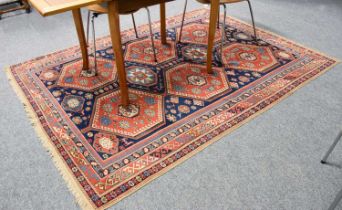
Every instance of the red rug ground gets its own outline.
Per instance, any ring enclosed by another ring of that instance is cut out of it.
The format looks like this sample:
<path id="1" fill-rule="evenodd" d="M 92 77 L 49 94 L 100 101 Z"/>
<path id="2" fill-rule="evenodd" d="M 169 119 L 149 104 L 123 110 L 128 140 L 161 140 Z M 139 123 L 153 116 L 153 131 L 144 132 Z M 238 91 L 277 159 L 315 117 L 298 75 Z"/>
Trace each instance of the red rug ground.
<path id="1" fill-rule="evenodd" d="M 187 14 L 182 43 L 175 43 L 180 23 L 180 16 L 168 19 L 168 46 L 162 46 L 159 41 L 159 33 L 154 33 L 157 40 L 158 64 L 154 63 L 146 26 L 139 27 L 140 38 L 136 39 L 132 30 L 123 32 L 127 79 L 129 84 L 131 105 L 129 111 L 120 106 L 120 96 L 110 40 L 107 36 L 97 41 L 99 74 L 95 77 L 81 77 L 81 62 L 79 48 L 75 47 L 31 60 L 11 67 L 8 71 L 12 83 L 25 104 L 43 144 L 51 151 L 55 163 L 83 208 L 107 208 L 195 154 L 241 125 L 269 108 L 300 87 L 336 64 L 336 60 L 304 47 L 271 33 L 258 29 L 258 40 L 251 39 L 252 27 L 234 18 L 229 18 L 225 34 L 227 41 L 223 49 L 224 56 L 221 61 L 218 51 L 221 31 L 217 31 L 213 65 L 214 74 L 208 75 L 205 68 L 208 19 L 208 10 L 198 10 Z M 159 24 L 155 23 L 153 28 L 158 32 Z"/>

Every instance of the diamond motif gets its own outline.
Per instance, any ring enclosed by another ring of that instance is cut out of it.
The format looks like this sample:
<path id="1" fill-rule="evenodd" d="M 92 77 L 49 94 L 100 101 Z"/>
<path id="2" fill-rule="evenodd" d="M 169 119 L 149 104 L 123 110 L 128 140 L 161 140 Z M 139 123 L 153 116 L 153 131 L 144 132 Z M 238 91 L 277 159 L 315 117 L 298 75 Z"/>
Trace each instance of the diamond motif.
<path id="1" fill-rule="evenodd" d="M 157 82 L 157 75 L 151 69 L 147 67 L 132 66 L 126 69 L 127 77 L 128 82 L 139 85 L 146 86 L 151 86 L 156 84 Z"/>
<path id="2" fill-rule="evenodd" d="M 189 45 L 182 48 L 182 55 L 186 58 L 190 60 L 201 61 L 205 61 L 207 56 L 207 48 L 203 46 Z"/>

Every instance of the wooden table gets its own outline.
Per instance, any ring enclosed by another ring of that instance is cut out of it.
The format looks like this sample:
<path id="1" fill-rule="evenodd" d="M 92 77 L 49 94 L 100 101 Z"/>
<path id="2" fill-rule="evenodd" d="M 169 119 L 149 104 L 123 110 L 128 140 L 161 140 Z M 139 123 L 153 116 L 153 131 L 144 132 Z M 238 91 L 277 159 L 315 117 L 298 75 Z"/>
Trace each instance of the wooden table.
<path id="1" fill-rule="evenodd" d="M 93 4 L 101 3 L 106 0 L 29 0 L 31 4 L 35 7 L 42 16 L 47 16 L 69 11 L 72 11 L 74 21 L 80 45 L 83 61 L 83 70 L 89 70 L 89 64 L 87 47 L 80 8 Z M 122 105 L 126 106 L 129 104 L 128 89 L 125 70 L 121 39 L 119 14 L 118 7 L 118 0 L 108 0 L 108 15 L 110 35 L 115 56 L 121 94 L 121 101 Z M 207 51 L 207 68 L 208 72 L 212 72 L 212 51 L 216 26 L 216 21 L 218 17 L 219 5 L 219 0 L 211 0 L 209 24 L 208 42 Z M 161 39 L 162 43 L 166 44 L 166 31 L 165 8 L 165 1 L 160 0 L 160 5 Z M 136 0 L 140 2 L 144 0 Z"/>

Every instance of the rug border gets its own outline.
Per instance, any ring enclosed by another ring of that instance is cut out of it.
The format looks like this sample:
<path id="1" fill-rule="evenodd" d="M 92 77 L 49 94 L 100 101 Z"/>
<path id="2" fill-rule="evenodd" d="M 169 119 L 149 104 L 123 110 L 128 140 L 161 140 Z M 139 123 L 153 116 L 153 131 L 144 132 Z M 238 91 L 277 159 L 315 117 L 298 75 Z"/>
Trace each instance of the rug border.
<path id="1" fill-rule="evenodd" d="M 83 189 L 70 171 L 69 167 L 66 164 L 52 143 L 48 135 L 45 130 L 42 126 L 31 104 L 28 100 L 23 91 L 15 79 L 11 71 L 11 68 L 7 66 L 4 70 L 7 76 L 9 82 L 17 96 L 22 103 L 27 116 L 39 139 L 43 147 L 47 149 L 55 166 L 64 180 L 67 184 L 68 189 L 74 196 L 76 201 L 82 209 L 96 209 L 95 207 L 85 194 L 82 189 Z"/>
<path id="2" fill-rule="evenodd" d="M 310 82 L 316 79 L 337 65 L 341 63 L 341 61 L 331 58 L 336 61 L 335 63 L 325 69 L 309 79 L 299 85 L 284 95 L 275 102 L 269 105 L 261 110 L 257 113 L 250 116 L 247 119 L 240 123 L 235 125 L 229 129 L 216 136 L 209 141 L 206 142 L 202 145 L 198 147 L 192 152 L 187 154 L 182 158 L 177 160 L 177 162 L 172 164 L 167 168 L 163 168 L 161 171 L 156 174 L 154 174 L 145 179 L 143 183 L 139 187 L 135 186 L 129 189 L 125 195 L 122 195 L 122 197 L 113 199 L 111 202 L 107 203 L 102 206 L 104 208 L 108 208 L 112 206 L 120 201 L 125 198 L 136 192 L 146 185 L 173 169 L 180 164 L 186 161 L 212 144 L 216 142 L 247 123 L 265 112 L 269 110 L 282 101 L 290 96 L 296 91 L 300 89 Z M 330 58 L 332 57 L 327 57 Z"/>
<path id="3" fill-rule="evenodd" d="M 321 55 L 327 58 L 331 59 L 335 61 L 335 64 L 331 67 L 333 67 L 342 62 L 342 60 L 335 57 L 336 56 L 331 56 L 327 54 L 322 52 L 319 50 L 315 48 L 308 47 L 303 44 L 296 42 L 298 41 L 292 40 L 282 35 L 277 34 L 267 29 L 265 29 L 256 25 L 256 32 L 265 32 L 269 34 L 283 39 L 302 48 L 304 48 L 313 52 Z M 233 16 L 227 16 L 228 20 L 230 18 L 234 20 L 235 21 L 240 22 L 244 24 L 250 26 L 248 27 L 253 27 L 251 24 L 245 21 L 240 19 Z M 321 71 L 324 72 L 325 74 L 325 71 Z M 222 16 L 224 15 L 219 15 Z"/>
<path id="4" fill-rule="evenodd" d="M 188 154 L 174 163 L 165 168 L 158 173 L 148 177 L 139 186 L 135 186 L 126 191 L 126 193 L 121 196 L 116 198 L 100 207 L 96 207 L 84 192 L 82 188 L 79 184 L 58 152 L 52 143 L 44 128 L 42 127 L 38 118 L 33 108 L 19 85 L 15 79 L 10 67 L 5 67 L 5 72 L 12 87 L 17 96 L 24 106 L 24 109 L 43 146 L 47 149 L 53 162 L 66 183 L 67 183 L 68 189 L 74 196 L 76 201 L 82 209 L 93 209 L 102 210 L 114 205 L 123 199 L 129 196 L 154 180 L 168 172 L 203 150 L 223 137 L 229 134 L 270 109 L 291 95 L 298 90 L 325 73 L 337 65 L 342 62 L 339 59 L 329 56 L 319 51 L 305 46 L 287 38 L 281 35 L 276 34 L 268 30 L 259 27 L 258 31 L 265 32 L 281 38 L 297 45 L 301 47 L 312 51 L 335 61 L 335 62 L 317 74 L 297 86 L 284 95 L 275 102 L 262 109 L 257 113 L 250 116 L 247 119 L 216 136 L 209 141 L 200 146 L 194 151 Z M 235 17 L 230 16 L 226 18 L 231 18 L 250 26 L 250 24 Z M 57 52 L 61 52 L 64 50 L 58 50 L 58 51 L 42 56 L 44 57 Z M 198 9 L 190 12 L 193 12 L 203 10 L 209 10 L 207 9 Z M 180 15 L 175 15 L 167 19 L 178 17 Z M 128 31 L 132 29 L 128 29 L 122 32 Z M 99 39 L 107 38 L 105 36 Z M 69 48 L 77 47 L 76 45 Z"/>
<path id="5" fill-rule="evenodd" d="M 43 146 L 49 151 L 52 160 L 58 170 L 67 184 L 69 191 L 73 194 L 76 199 L 76 201 L 82 209 L 96 209 L 101 210 L 112 206 L 140 189 L 155 179 L 163 175 L 167 172 L 173 169 L 209 146 L 237 129 L 272 108 L 279 103 L 310 82 L 316 79 L 340 63 L 337 59 L 336 62 L 319 73 L 299 85 L 284 95 L 275 102 L 266 107 L 242 122 L 225 131 L 199 147 L 191 153 L 188 153 L 184 158 L 180 159 L 176 163 L 172 164 L 167 168 L 165 168 L 160 172 L 149 177 L 138 187 L 136 186 L 130 189 L 127 193 L 120 197 L 112 200 L 112 201 L 100 207 L 96 208 L 84 193 L 73 175 L 69 171 L 69 169 L 52 144 L 46 132 L 42 127 L 31 105 L 27 99 L 19 85 L 17 84 L 9 67 L 5 67 L 5 71 L 8 77 L 9 82 L 20 100 L 23 104 L 26 113 Z"/>

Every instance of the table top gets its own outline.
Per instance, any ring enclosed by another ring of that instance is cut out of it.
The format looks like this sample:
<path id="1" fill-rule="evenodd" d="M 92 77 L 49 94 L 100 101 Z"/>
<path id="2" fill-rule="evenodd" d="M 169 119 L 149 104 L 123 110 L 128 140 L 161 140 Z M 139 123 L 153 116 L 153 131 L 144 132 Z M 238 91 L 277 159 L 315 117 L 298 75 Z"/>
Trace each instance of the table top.
<path id="1" fill-rule="evenodd" d="M 103 2 L 105 0 L 29 0 L 29 1 L 36 10 L 43 16 L 47 16 L 56 14 L 68 11 L 74 9 L 87 6 L 89 5 Z"/>

